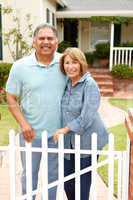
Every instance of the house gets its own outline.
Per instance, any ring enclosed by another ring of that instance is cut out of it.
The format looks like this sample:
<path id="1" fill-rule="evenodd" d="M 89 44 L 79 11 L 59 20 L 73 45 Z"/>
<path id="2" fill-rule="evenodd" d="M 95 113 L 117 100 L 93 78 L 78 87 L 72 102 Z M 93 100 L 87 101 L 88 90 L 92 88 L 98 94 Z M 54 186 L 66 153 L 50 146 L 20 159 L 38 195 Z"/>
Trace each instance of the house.
<path id="1" fill-rule="evenodd" d="M 55 18 L 56 9 L 58 6 L 60 7 L 64 6 L 64 4 L 62 0 L 23 0 L 24 1 L 16 0 L 0 0 L 0 29 L 2 33 L 0 36 L 0 60 L 3 61 L 8 62 L 12 62 L 13 60 L 11 56 L 9 48 L 4 43 L 4 33 L 9 31 L 11 29 L 10 28 L 14 27 L 14 23 L 10 15 L 2 13 L 2 9 L 5 8 L 9 7 L 13 9 L 13 15 L 18 17 L 20 20 L 20 29 L 21 27 L 23 33 L 23 37 L 26 37 L 27 41 L 30 42 L 30 40 L 27 36 L 25 32 L 25 28 L 27 24 L 26 17 L 27 14 L 30 14 L 31 18 L 31 23 L 33 24 L 33 28 L 35 28 L 38 24 L 47 22 L 56 26 L 56 16 Z"/>
<path id="2" fill-rule="evenodd" d="M 93 51 L 97 43 L 109 41 L 111 46 L 111 53 L 110 59 L 111 66 L 113 61 L 113 47 L 122 43 L 133 42 L 133 0 L 83 0 L 82 2 L 79 0 L 33 0 L 35 1 L 27 0 L 20 1 L 18 0 L 0 0 L 1 8 L 9 5 L 15 10 L 14 13 L 22 19 L 21 29 L 25 27 L 26 23 L 23 19 L 28 12 L 32 17 L 32 21 L 34 28 L 38 23 L 46 22 L 54 25 L 57 27 L 59 39 L 60 42 L 64 40 L 72 43 L 72 45 L 81 48 L 84 52 Z M 129 17 L 131 20 L 127 23 L 114 24 L 113 21 L 104 22 L 99 19 L 101 18 L 94 19 L 97 15 L 97 17 L 104 16 L 108 17 L 114 16 L 118 18 L 120 16 L 125 17 Z M 0 37 L 0 59 L 7 61 L 11 60 L 9 49 L 5 46 L 3 42 L 4 38 Z M 4 32 L 9 29 L 13 25 L 9 17 L 1 16 L 0 19 L 0 26 Z M 132 49 L 129 53 L 133 57 Z M 116 57 L 119 57 L 117 53 Z"/>

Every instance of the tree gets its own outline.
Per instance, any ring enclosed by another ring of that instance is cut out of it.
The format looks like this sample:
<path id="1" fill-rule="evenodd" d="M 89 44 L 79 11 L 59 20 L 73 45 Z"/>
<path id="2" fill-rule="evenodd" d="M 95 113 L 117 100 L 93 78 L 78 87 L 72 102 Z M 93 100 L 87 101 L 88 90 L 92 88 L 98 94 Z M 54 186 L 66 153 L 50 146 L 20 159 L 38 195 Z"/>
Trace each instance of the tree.
<path id="1" fill-rule="evenodd" d="M 4 44 L 7 45 L 11 55 L 14 61 L 24 56 L 25 55 L 29 54 L 32 48 L 31 45 L 29 45 L 27 40 L 25 38 L 31 39 L 30 38 L 32 37 L 33 33 L 33 26 L 31 22 L 31 18 L 30 14 L 27 14 L 24 19 L 26 22 L 25 30 L 22 30 L 21 25 L 21 21 L 19 17 L 14 15 L 14 10 L 12 8 L 9 7 L 3 8 L 3 14 L 6 15 L 11 15 L 12 18 L 11 19 L 13 23 L 13 26 L 8 31 L 4 33 Z M 25 32 L 26 36 L 24 34 Z"/>

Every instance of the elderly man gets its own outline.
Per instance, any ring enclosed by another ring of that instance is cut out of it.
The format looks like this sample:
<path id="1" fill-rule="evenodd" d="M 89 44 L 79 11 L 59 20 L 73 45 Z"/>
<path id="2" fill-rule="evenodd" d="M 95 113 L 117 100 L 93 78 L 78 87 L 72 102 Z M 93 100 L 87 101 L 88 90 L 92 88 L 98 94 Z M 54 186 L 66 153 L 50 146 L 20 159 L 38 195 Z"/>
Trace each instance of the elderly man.
<path id="1" fill-rule="evenodd" d="M 35 29 L 33 39 L 33 45 L 35 52 L 30 55 L 19 60 L 14 63 L 10 72 L 6 87 L 7 94 L 7 98 L 9 109 L 19 124 L 21 128 L 20 141 L 21 146 L 25 146 L 25 141 L 32 142 L 32 147 L 41 147 L 41 134 L 45 129 L 48 133 L 48 143 L 49 147 L 57 147 L 52 138 L 53 132 L 61 126 L 60 121 L 60 103 L 64 90 L 66 83 L 65 77 L 62 74 L 59 69 L 59 64 L 60 54 L 56 52 L 58 44 L 57 33 L 55 28 L 47 24 L 42 24 Z M 40 163 L 41 157 L 41 153 L 33 152 L 32 155 L 32 188 L 34 191 L 37 187 L 38 179 L 38 174 Z M 49 154 L 48 160 L 48 164 L 49 172 L 48 171 L 49 182 L 56 180 L 58 176 L 57 171 L 58 167 L 57 158 L 57 154 Z M 22 178 L 22 193 L 26 195 L 26 174 L 25 157 L 25 153 L 22 151 L 21 156 L 23 169 Z M 49 189 L 49 200 L 56 200 L 56 188 Z M 17 99 L 19 98 L 20 102 L 19 106 Z M 32 199 L 35 200 L 35 194 Z"/>

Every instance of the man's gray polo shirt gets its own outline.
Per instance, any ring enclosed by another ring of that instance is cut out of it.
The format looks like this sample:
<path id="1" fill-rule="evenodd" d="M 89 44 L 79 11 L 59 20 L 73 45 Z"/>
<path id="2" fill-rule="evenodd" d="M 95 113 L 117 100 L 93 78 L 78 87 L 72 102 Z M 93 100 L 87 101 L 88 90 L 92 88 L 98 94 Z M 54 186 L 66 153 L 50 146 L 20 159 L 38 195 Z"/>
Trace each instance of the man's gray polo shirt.
<path id="1" fill-rule="evenodd" d="M 27 120 L 35 130 L 38 138 L 40 137 L 43 130 L 48 131 L 49 137 L 52 135 L 55 130 L 61 127 L 61 110 L 60 112 L 61 107 L 60 105 L 62 96 L 66 85 L 66 79 L 60 71 L 59 66 L 59 61 L 60 55 L 59 53 L 55 53 L 54 57 L 51 63 L 47 66 L 38 63 L 35 56 L 35 53 L 31 54 L 31 55 L 21 59 L 15 62 L 12 67 L 7 83 L 6 87 L 6 91 L 11 94 L 18 96 L 20 100 L 21 109 L 24 115 Z"/>

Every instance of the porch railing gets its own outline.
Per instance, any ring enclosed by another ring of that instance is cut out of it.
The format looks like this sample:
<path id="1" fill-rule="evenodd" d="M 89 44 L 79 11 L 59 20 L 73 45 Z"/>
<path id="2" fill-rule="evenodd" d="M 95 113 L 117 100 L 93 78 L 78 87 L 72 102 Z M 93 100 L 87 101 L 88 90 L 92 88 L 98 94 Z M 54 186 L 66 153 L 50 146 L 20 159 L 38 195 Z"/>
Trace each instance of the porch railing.
<path id="1" fill-rule="evenodd" d="M 116 65 L 121 64 L 125 64 L 129 66 L 129 67 L 133 67 L 133 47 L 113 47 L 111 48 L 110 57 L 110 71 L 111 71 L 113 66 Z"/>
<path id="2" fill-rule="evenodd" d="M 75 149 L 64 149 L 64 142 L 63 135 L 60 136 L 59 141 L 59 149 L 52 148 L 48 148 L 47 139 L 47 133 L 43 131 L 42 138 L 42 148 L 33 148 L 30 143 L 26 143 L 26 147 L 21 147 L 15 144 L 15 133 L 12 129 L 9 134 L 9 146 L 5 147 L 0 147 L 0 151 L 5 151 L 9 152 L 9 157 L 10 179 L 10 200 L 20 200 L 27 198 L 27 200 L 31 200 L 33 195 L 37 194 L 40 192 L 43 199 L 48 200 L 48 189 L 58 185 L 58 200 L 63 200 L 64 190 L 64 182 L 69 180 L 75 177 L 75 194 L 76 200 L 80 200 L 80 175 L 92 171 L 91 200 L 97 200 L 96 176 L 98 168 L 107 165 L 108 167 L 108 196 L 107 200 L 113 200 L 114 196 L 114 161 L 117 160 L 118 164 L 118 175 L 117 182 L 118 186 L 117 195 L 118 200 L 128 200 L 128 174 L 129 152 L 128 148 L 124 151 L 116 151 L 114 148 L 114 138 L 112 134 L 109 134 L 108 150 L 97 150 L 97 134 L 95 133 L 92 134 L 92 146 L 91 150 L 80 150 L 80 136 L 78 135 L 75 136 Z M 16 153 L 22 151 L 26 151 L 26 168 L 27 186 L 26 184 L 27 190 L 27 194 L 23 196 L 16 194 L 16 164 L 15 166 L 16 158 Z M 36 152 L 42 152 L 42 165 L 43 170 L 41 170 L 41 175 L 42 181 L 41 188 L 34 191 L 32 191 L 32 181 L 31 170 L 32 164 L 31 160 L 33 151 Z M 48 184 L 48 152 L 53 153 L 57 153 L 59 154 L 58 158 L 58 162 L 59 166 L 58 171 L 59 177 L 57 181 Z M 75 173 L 68 176 L 64 177 L 64 153 L 71 153 L 75 154 L 76 159 L 75 160 Z M 88 154 L 92 155 L 92 165 L 80 171 L 80 154 Z M 97 155 L 104 155 L 105 159 L 101 161 L 97 161 Z"/>

